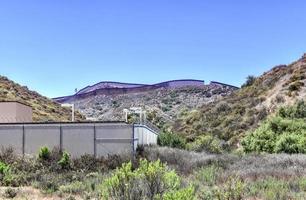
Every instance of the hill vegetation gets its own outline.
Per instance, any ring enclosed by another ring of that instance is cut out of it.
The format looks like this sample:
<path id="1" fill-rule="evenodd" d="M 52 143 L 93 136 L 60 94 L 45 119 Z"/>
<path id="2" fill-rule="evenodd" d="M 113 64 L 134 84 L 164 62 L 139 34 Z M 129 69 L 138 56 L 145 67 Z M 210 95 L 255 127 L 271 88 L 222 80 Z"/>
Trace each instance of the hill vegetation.
<path id="1" fill-rule="evenodd" d="M 29 90 L 27 87 L 20 85 L 10 80 L 6 77 L 0 76 L 0 101 L 16 101 L 21 102 L 30 106 L 33 108 L 33 121 L 71 121 L 71 109 L 61 107 L 61 105 L 46 97 L 45 97 L 34 91 Z M 82 119 L 82 117 L 78 112 L 76 115 L 77 119 Z"/>
<path id="2" fill-rule="evenodd" d="M 177 133 L 186 138 L 189 143 L 201 144 L 204 136 L 208 136 L 212 141 L 216 141 L 221 145 L 223 149 L 230 149 L 239 147 L 241 139 L 245 136 L 248 131 L 256 129 L 263 120 L 277 111 L 279 107 L 287 105 L 293 105 L 296 101 L 306 99 L 306 78 L 306 54 L 301 59 L 291 64 L 277 66 L 268 72 L 257 78 L 250 76 L 242 88 L 223 98 L 205 105 L 190 112 L 182 112 L 172 128 L 172 133 Z"/>
<path id="3" fill-rule="evenodd" d="M 284 107 L 280 108 L 276 115 L 270 117 L 262 123 L 257 129 L 250 133 L 246 135 L 242 142 L 243 147 L 245 152 L 252 152 L 283 153 L 306 153 L 306 106 L 304 101 L 299 101 L 296 105 L 288 107 Z"/>

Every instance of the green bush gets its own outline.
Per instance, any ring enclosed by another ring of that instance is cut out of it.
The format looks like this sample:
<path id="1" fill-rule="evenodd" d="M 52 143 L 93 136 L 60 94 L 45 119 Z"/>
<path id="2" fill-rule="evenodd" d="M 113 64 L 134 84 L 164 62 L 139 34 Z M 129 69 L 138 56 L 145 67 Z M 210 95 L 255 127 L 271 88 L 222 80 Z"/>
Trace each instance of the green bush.
<path id="1" fill-rule="evenodd" d="M 186 148 L 186 140 L 181 136 L 176 134 L 170 133 L 161 133 L 158 137 L 158 145 L 163 146 L 168 146 L 168 147 L 184 149 Z"/>
<path id="2" fill-rule="evenodd" d="M 194 195 L 195 191 L 194 187 L 190 186 L 186 188 L 185 188 L 175 191 L 171 191 L 165 194 L 163 198 L 163 200 L 193 200 L 195 199 Z"/>
<path id="3" fill-rule="evenodd" d="M 201 152 L 203 151 L 211 153 L 220 153 L 222 152 L 221 141 L 218 139 L 210 135 L 201 135 L 203 136 L 199 136 L 194 142 L 187 144 L 187 149 L 192 151 Z"/>
<path id="4" fill-rule="evenodd" d="M 50 157 L 51 153 L 48 147 L 44 146 L 46 147 L 41 147 L 39 151 L 38 157 L 40 158 L 38 159 L 44 160 L 48 160 Z"/>
<path id="5" fill-rule="evenodd" d="M 4 175 L 7 171 L 9 171 L 10 168 L 9 165 L 6 164 L 0 161 L 0 174 Z"/>
<path id="6" fill-rule="evenodd" d="M 13 173 L 12 168 L 8 165 L 0 161 L 0 185 L 7 186 L 19 186 L 19 185 L 16 174 Z"/>
<path id="7" fill-rule="evenodd" d="M 64 151 L 61 158 L 58 162 L 58 164 L 63 168 L 61 169 L 65 169 L 69 167 L 70 165 L 70 154 L 69 156 L 68 152 Z"/>
<path id="8" fill-rule="evenodd" d="M 264 122 L 254 131 L 250 133 L 242 140 L 242 144 L 245 152 L 254 152 L 283 153 L 306 153 L 306 120 L 306 107 L 304 102 L 299 102 L 292 106 L 288 107 L 279 109 L 277 115 L 272 117 L 268 119 Z"/>
<path id="9" fill-rule="evenodd" d="M 123 199 L 127 200 L 136 199 L 180 199 L 182 200 L 193 199 L 194 193 L 193 187 L 185 188 L 182 187 L 182 181 L 180 177 L 174 172 L 176 171 L 169 170 L 167 166 L 159 161 L 151 162 L 146 161 L 148 160 L 140 160 L 139 168 L 133 171 L 131 162 L 123 164 L 123 166 L 115 171 L 111 177 L 105 180 L 102 184 L 102 197 L 105 199 Z"/>

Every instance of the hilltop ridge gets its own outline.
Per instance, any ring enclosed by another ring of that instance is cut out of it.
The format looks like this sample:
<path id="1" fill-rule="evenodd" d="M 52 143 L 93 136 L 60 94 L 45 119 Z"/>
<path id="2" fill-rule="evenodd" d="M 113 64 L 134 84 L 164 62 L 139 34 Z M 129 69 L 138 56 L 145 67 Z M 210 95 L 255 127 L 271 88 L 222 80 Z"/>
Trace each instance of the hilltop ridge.
<path id="1" fill-rule="evenodd" d="M 96 84 L 87 86 L 80 90 L 76 93 L 74 95 L 59 97 L 54 98 L 55 101 L 62 103 L 90 97 L 90 96 L 103 95 L 122 94 L 142 92 L 146 92 L 158 89 L 175 89 L 185 87 L 203 87 L 211 85 L 218 85 L 223 86 L 230 87 L 234 89 L 238 89 L 238 87 L 218 82 L 212 81 L 209 85 L 205 85 L 205 81 L 201 80 L 189 79 L 179 79 L 177 80 L 172 80 L 158 83 L 154 84 L 129 83 L 116 82 L 112 81 L 103 81 Z"/>

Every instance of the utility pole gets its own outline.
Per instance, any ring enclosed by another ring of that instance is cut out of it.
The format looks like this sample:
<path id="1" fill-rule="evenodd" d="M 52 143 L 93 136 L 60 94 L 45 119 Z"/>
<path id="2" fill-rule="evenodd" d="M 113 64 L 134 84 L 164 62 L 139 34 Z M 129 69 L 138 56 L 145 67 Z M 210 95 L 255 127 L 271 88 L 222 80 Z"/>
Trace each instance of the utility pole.
<path id="1" fill-rule="evenodd" d="M 71 117 L 72 122 L 76 121 L 75 120 L 75 108 L 74 104 L 61 104 L 62 107 L 67 107 L 71 108 L 72 112 Z"/>

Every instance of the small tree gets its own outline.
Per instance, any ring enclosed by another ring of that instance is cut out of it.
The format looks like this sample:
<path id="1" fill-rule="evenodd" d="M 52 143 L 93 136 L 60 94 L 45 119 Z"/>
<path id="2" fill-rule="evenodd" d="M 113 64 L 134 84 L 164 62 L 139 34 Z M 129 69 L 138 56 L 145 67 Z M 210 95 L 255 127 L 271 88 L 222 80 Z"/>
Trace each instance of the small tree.
<path id="1" fill-rule="evenodd" d="M 246 81 L 242 86 L 243 87 L 248 87 L 254 84 L 256 80 L 256 77 L 252 75 L 248 75 L 250 76 L 247 76 Z"/>

